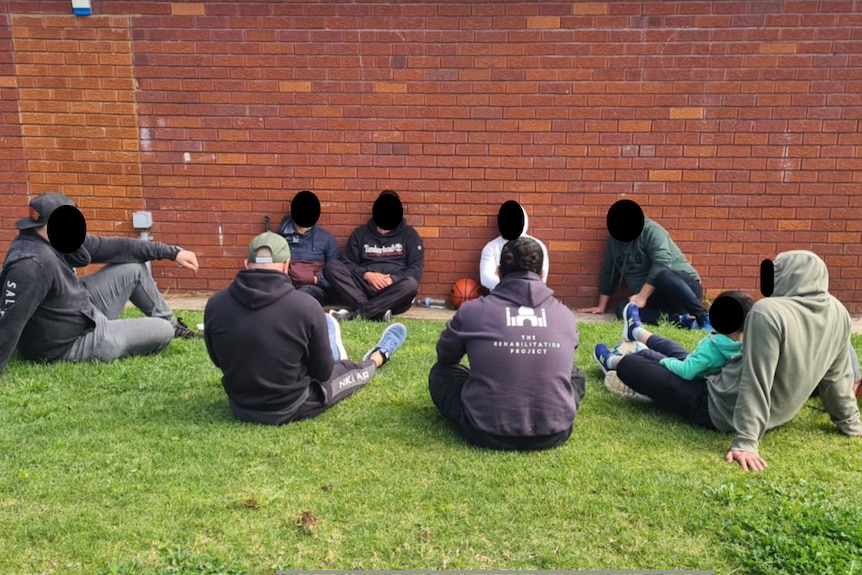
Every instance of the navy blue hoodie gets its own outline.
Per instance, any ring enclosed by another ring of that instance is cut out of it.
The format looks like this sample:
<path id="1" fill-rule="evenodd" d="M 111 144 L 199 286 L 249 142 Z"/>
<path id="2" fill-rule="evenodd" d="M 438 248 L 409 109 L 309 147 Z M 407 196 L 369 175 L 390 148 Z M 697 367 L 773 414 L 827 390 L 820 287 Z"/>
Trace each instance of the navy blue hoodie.
<path id="1" fill-rule="evenodd" d="M 206 304 L 204 320 L 204 335 L 207 350 L 212 362 L 223 371 L 222 383 L 227 396 L 243 408 L 264 411 L 278 411 L 291 405 L 305 393 L 313 380 L 325 381 L 330 378 L 334 363 L 328 337 L 328 330 L 323 310 L 313 297 L 294 288 L 286 274 L 277 270 L 256 269 L 240 271 L 230 286 L 212 296 Z"/>
<path id="2" fill-rule="evenodd" d="M 470 375 L 462 390 L 462 399 L 467 419 L 477 429 L 495 435 L 513 437 L 531 437 L 549 435 L 567 430 L 573 423 L 577 409 L 574 390 L 571 382 L 575 351 L 579 343 L 579 335 L 572 311 L 553 296 L 553 291 L 545 285 L 537 274 L 530 272 L 515 272 L 506 275 L 489 295 L 464 303 L 443 331 L 437 344 L 438 363 L 457 365 L 465 354 L 469 357 Z"/>
<path id="3" fill-rule="evenodd" d="M 369 271 L 391 275 L 392 281 L 396 282 L 406 277 L 413 277 L 417 282 L 421 281 L 424 265 L 424 256 L 422 240 L 418 233 L 403 219 L 395 229 L 381 235 L 372 218 L 366 225 L 356 228 L 349 238 L 344 250 L 343 262 L 354 272 L 359 275 Z"/>
<path id="4" fill-rule="evenodd" d="M 339 259 L 339 253 L 337 243 L 333 235 L 316 224 L 312 226 L 303 234 L 296 232 L 291 216 L 286 216 L 282 221 L 277 232 L 287 240 L 290 248 L 291 256 L 289 275 L 295 287 L 303 285 L 314 285 L 314 276 L 318 277 L 316 285 L 328 290 L 331 286 L 324 276 L 322 270 L 326 263 Z"/>

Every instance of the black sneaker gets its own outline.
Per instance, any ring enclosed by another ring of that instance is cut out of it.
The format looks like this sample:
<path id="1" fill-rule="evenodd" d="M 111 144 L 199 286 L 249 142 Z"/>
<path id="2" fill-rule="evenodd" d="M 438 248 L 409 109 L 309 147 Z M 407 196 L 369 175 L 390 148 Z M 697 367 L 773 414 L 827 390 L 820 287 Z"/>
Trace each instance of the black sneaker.
<path id="1" fill-rule="evenodd" d="M 201 338 L 202 336 L 196 332 L 191 330 L 180 318 L 176 318 L 176 324 L 175 329 L 174 338 L 188 339 L 192 339 Z"/>

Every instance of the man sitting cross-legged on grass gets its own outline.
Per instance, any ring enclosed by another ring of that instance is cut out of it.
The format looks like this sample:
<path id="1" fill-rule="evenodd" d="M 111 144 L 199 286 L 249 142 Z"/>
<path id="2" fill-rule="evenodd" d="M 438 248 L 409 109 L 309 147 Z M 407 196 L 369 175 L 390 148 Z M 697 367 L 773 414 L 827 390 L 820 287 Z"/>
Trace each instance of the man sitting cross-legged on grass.
<path id="1" fill-rule="evenodd" d="M 499 269 L 500 282 L 489 295 L 463 304 L 444 329 L 437 344 L 437 362 L 429 373 L 429 389 L 432 400 L 440 412 L 468 442 L 484 447 L 505 450 L 539 450 L 562 445 L 571 435 L 577 408 L 585 392 L 585 375 L 574 366 L 574 353 L 580 340 L 573 313 L 557 299 L 541 279 L 543 253 L 538 243 L 531 238 L 521 237 L 505 244 L 502 248 Z M 470 363 L 470 369 L 459 363 L 466 353 Z"/>
<path id="2" fill-rule="evenodd" d="M 852 362 L 848 349 L 851 320 L 846 308 L 828 292 L 828 271 L 824 262 L 814 253 L 800 250 L 782 253 L 775 257 L 774 294 L 755 303 L 745 321 L 743 353 L 729 360 L 717 374 L 687 382 L 638 353 L 622 357 L 617 366 L 617 375 L 630 388 L 653 399 L 656 404 L 685 418 L 694 424 L 735 434 L 725 461 L 736 462 L 745 470 L 763 470 L 767 464 L 758 454 L 759 443 L 767 430 L 782 425 L 794 417 L 817 388 L 825 410 L 839 429 L 847 435 L 862 436 L 859 409 L 852 389 L 854 381 Z"/>
<path id="3" fill-rule="evenodd" d="M 623 310 L 623 340 L 640 342 L 646 345 L 647 349 L 635 352 L 657 363 L 682 380 L 690 381 L 716 373 L 733 357 L 741 353 L 743 333 L 742 323 L 737 331 L 729 334 L 712 333 L 700 340 L 691 354 L 682 346 L 676 342 L 650 332 L 644 327 L 640 320 L 638 306 L 631 301 Z M 621 356 L 612 354 L 610 350 L 603 342 L 596 346 L 594 356 L 605 373 L 616 368 Z M 754 304 L 754 299 L 747 293 L 740 291 L 727 291 L 720 294 L 718 298 L 730 297 L 739 302 L 745 319 Z"/>
<path id="4" fill-rule="evenodd" d="M 182 248 L 151 241 L 83 235 L 83 244 L 69 245 L 67 254 L 60 251 L 50 242 L 49 218 L 61 236 L 70 230 L 61 216 L 76 206 L 71 199 L 59 193 L 45 193 L 30 201 L 30 216 L 15 223 L 19 233 L 9 247 L 0 275 L 3 296 L 0 300 L 0 374 L 15 349 L 27 360 L 84 362 L 94 360 L 109 362 L 123 357 L 156 353 L 167 347 L 173 338 L 193 338 L 197 335 L 175 317 L 160 293 L 145 264 L 149 260 L 169 259 L 197 272 L 198 262 L 195 254 Z M 129 300 L 148 318 L 118 319 Z M 89 276 L 77 277 L 75 269 L 93 263 L 109 264 Z"/>
<path id="5" fill-rule="evenodd" d="M 314 417 L 350 395 L 369 382 L 378 368 L 388 361 L 405 340 L 406 328 L 400 322 L 386 327 L 378 344 L 368 352 L 360 363 L 349 361 L 343 346 L 338 322 L 326 314 L 313 297 L 294 288 L 289 277 L 290 251 L 286 239 L 279 235 L 266 231 L 251 242 L 246 268 L 239 272 L 230 286 L 212 296 L 207 303 L 204 316 L 204 336 L 210 359 L 223 373 L 222 382 L 232 411 L 239 420 L 274 425 Z"/>

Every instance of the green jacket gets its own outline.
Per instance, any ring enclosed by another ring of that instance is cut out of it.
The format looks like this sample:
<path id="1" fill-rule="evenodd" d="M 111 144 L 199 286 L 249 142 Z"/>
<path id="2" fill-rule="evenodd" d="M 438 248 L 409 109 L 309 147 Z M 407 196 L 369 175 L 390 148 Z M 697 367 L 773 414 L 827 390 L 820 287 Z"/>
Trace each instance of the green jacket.
<path id="1" fill-rule="evenodd" d="M 649 218 L 645 218 L 644 228 L 639 237 L 629 244 L 622 243 L 612 237 L 608 237 L 604 261 L 600 278 L 600 295 L 610 295 L 625 281 L 631 293 L 637 294 L 646 283 L 654 285 L 655 279 L 661 271 L 668 269 L 683 271 L 699 281 L 700 277 L 662 226 Z"/>
<path id="2" fill-rule="evenodd" d="M 730 449 L 755 453 L 765 432 L 786 423 L 796 415 L 817 387 L 826 412 L 841 432 L 853 436 L 862 434 L 859 409 L 852 390 L 854 380 L 852 363 L 848 347 L 851 319 L 845 307 L 828 292 L 828 271 L 824 262 L 813 252 L 798 250 L 779 254 L 774 261 L 774 294 L 755 303 L 745 321 L 743 353 L 731 359 L 717 375 L 707 377 L 708 405 L 711 420 L 718 429 L 736 433 Z"/>
<path id="3" fill-rule="evenodd" d="M 686 380 L 691 380 L 718 372 L 727 362 L 731 358 L 739 354 L 742 346 L 742 342 L 734 340 L 723 334 L 714 333 L 700 340 L 692 353 L 683 360 L 672 358 L 665 358 L 660 361 L 661 365 L 673 373 Z"/>

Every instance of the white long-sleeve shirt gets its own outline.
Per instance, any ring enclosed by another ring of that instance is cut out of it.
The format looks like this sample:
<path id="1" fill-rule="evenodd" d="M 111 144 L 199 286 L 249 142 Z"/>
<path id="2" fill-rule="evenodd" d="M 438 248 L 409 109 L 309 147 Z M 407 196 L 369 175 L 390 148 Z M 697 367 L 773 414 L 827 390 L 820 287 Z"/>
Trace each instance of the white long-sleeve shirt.
<path id="1" fill-rule="evenodd" d="M 500 281 L 496 271 L 499 266 L 502 248 L 508 240 L 499 235 L 498 237 L 488 242 L 484 247 L 481 254 L 480 265 L 480 274 L 481 284 L 487 289 L 492 290 Z M 547 248 L 543 242 L 527 234 L 520 236 L 533 239 L 540 245 L 543 252 L 543 262 L 541 278 L 546 284 L 549 270 L 549 261 Z"/>

